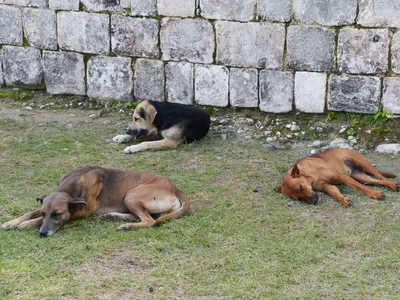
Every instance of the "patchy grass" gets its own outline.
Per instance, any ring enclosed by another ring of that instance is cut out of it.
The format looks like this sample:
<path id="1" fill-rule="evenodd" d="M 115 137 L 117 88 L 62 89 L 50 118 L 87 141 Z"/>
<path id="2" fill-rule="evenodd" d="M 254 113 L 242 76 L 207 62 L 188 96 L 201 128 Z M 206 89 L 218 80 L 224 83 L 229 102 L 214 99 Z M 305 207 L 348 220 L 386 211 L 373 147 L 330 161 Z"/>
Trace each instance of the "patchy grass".
<path id="1" fill-rule="evenodd" d="M 345 208 L 329 197 L 322 197 L 319 205 L 313 206 L 291 201 L 273 190 L 283 174 L 297 158 L 306 154 L 308 150 L 300 146 L 293 150 L 272 152 L 255 143 L 243 144 L 233 140 L 223 141 L 210 137 L 190 145 L 183 145 L 173 150 L 139 153 L 126 156 L 121 153 L 125 146 L 107 142 L 117 132 L 110 115 L 94 124 L 79 123 L 71 127 L 55 118 L 49 120 L 1 118 L 0 123 L 0 203 L 0 224 L 39 206 L 34 197 L 53 191 L 61 176 L 72 169 L 92 164 L 123 169 L 148 170 L 168 177 L 191 198 L 193 211 L 191 215 L 166 223 L 159 227 L 128 232 L 116 232 L 120 221 L 106 221 L 97 216 L 69 223 L 51 238 L 40 238 L 37 231 L 0 231 L 0 297 L 6 299 L 62 298 L 67 299 L 195 299 L 225 299 L 230 298 L 259 299 L 396 299 L 400 293 L 398 278 L 400 270 L 398 251 L 400 247 L 399 194 L 386 190 L 387 201 L 374 201 L 349 188 L 343 188 L 346 194 L 351 195 L 355 207 Z M 382 169 L 400 174 L 400 165 L 389 156 L 382 156 L 370 153 L 368 157 Z M 81 112 L 60 110 L 52 113 L 64 119 L 66 114 L 73 112 L 77 120 Z"/>

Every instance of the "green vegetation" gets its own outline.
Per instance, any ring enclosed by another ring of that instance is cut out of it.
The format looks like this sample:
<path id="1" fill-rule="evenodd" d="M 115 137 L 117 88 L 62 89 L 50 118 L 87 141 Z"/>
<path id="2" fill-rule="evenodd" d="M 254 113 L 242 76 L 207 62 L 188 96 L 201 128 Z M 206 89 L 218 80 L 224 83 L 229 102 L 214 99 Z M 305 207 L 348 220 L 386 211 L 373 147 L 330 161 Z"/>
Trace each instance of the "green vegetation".
<path id="1" fill-rule="evenodd" d="M 29 93 L 29 92 L 16 91 L 1 89 L 0 92 L 0 99 L 8 98 L 18 100 L 22 100 L 28 98 L 30 98 L 34 96 L 34 94 L 33 92 Z"/>
<path id="2" fill-rule="evenodd" d="M 5 299 L 200 299 L 396 299 L 400 293 L 398 278 L 400 270 L 398 251 L 400 247 L 399 194 L 386 190 L 386 201 L 374 201 L 349 188 L 341 187 L 345 194 L 350 195 L 355 206 L 347 209 L 328 196 L 322 196 L 317 207 L 290 200 L 273 191 L 284 173 L 298 157 L 306 155 L 309 149 L 299 146 L 289 151 L 270 151 L 253 142 L 240 143 L 234 140 L 223 141 L 210 136 L 201 141 L 169 150 L 138 153 L 127 156 L 121 153 L 125 146 L 105 141 L 116 134 L 115 122 L 120 121 L 112 113 L 86 124 L 88 112 L 70 109 L 47 112 L 55 115 L 53 119 L 0 119 L 0 204 L 0 224 L 39 206 L 34 197 L 53 191 L 61 176 L 72 169 L 92 164 L 121 169 L 146 170 L 170 177 L 175 184 L 190 196 L 193 212 L 189 215 L 154 228 L 127 232 L 115 231 L 121 221 L 106 221 L 97 216 L 69 223 L 51 238 L 40 238 L 37 231 L 0 231 L 0 298 Z M 367 157 L 385 171 L 400 174 L 400 165 L 390 157 L 369 153 Z"/>

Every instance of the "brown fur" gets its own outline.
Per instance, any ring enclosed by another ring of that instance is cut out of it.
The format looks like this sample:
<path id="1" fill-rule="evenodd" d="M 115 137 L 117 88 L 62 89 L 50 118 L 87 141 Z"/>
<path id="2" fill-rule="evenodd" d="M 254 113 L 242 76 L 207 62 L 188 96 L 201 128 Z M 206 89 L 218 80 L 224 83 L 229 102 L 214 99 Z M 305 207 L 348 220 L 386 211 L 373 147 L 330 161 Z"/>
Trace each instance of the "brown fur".
<path id="1" fill-rule="evenodd" d="M 186 194 L 176 188 L 168 178 L 145 172 L 127 171 L 121 171 L 96 167 L 86 167 L 74 171 L 62 177 L 59 185 L 55 192 L 47 196 L 42 196 L 36 199 L 42 202 L 42 207 L 29 212 L 18 218 L 2 225 L 2 229 L 27 229 L 41 226 L 39 231 L 42 236 L 51 236 L 64 224 L 70 220 L 87 217 L 93 214 L 103 214 L 103 217 L 108 219 L 135 220 L 139 219 L 140 222 L 123 224 L 117 229 L 126 230 L 157 225 L 164 221 L 178 218 L 190 210 L 190 203 Z M 156 220 L 153 216 L 159 216 Z"/>
<path id="2" fill-rule="evenodd" d="M 317 204 L 318 196 L 315 191 L 321 191 L 330 195 L 345 206 L 349 206 L 353 204 L 348 197 L 341 194 L 339 190 L 335 185 L 344 184 L 359 190 L 364 194 L 374 199 L 384 199 L 384 193 L 368 188 L 363 184 L 372 184 L 385 186 L 395 191 L 399 191 L 399 184 L 389 180 L 387 177 L 395 179 L 396 175 L 377 171 L 366 158 L 356 151 L 344 149 L 335 149 L 328 151 L 319 153 L 313 156 L 303 158 L 296 162 L 294 166 L 288 170 L 276 191 L 297 200 L 303 200 L 309 203 Z M 378 179 L 374 179 L 368 175 L 372 175 Z"/>

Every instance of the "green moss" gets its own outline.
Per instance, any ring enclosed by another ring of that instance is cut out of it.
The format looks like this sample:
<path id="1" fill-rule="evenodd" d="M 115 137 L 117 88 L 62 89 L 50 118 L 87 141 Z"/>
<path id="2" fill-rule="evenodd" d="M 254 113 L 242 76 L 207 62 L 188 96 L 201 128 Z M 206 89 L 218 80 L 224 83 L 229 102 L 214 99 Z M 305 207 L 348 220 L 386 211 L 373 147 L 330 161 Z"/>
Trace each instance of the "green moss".
<path id="1" fill-rule="evenodd" d="M 16 91 L 0 90 L 0 99 L 8 98 L 18 100 L 22 100 L 28 98 L 30 98 L 34 96 L 34 94 L 32 91 L 31 93 L 27 92 Z"/>

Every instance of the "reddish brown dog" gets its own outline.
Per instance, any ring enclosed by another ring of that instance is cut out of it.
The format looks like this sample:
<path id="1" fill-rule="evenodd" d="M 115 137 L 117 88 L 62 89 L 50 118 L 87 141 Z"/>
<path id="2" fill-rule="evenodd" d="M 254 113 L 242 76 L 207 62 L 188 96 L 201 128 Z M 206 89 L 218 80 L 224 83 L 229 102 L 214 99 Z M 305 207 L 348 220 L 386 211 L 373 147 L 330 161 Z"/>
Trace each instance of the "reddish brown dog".
<path id="1" fill-rule="evenodd" d="M 397 176 L 392 174 L 378 171 L 359 152 L 345 149 L 336 149 L 319 153 L 315 155 L 298 160 L 293 167 L 288 170 L 279 186 L 275 190 L 296 200 L 303 200 L 309 203 L 317 204 L 318 200 L 318 194 L 314 191 L 321 191 L 330 195 L 345 206 L 351 206 L 352 203 L 348 197 L 343 195 L 335 185 L 344 184 L 359 190 L 364 194 L 374 199 L 384 199 L 384 193 L 368 188 L 363 184 L 372 184 L 385 186 L 395 191 L 399 191 L 399 184 L 389 180 L 387 178 L 394 178 Z M 371 177 L 368 175 L 374 175 L 377 179 Z"/>
<path id="2" fill-rule="evenodd" d="M 2 225 L 2 229 L 27 229 L 40 227 L 39 234 L 45 237 L 53 235 L 66 221 L 87 217 L 93 214 L 103 214 L 103 218 L 136 221 L 138 223 L 127 223 L 118 227 L 119 230 L 128 230 L 143 227 L 150 227 L 171 219 L 176 219 L 190 210 L 190 203 L 186 194 L 176 188 L 168 178 L 145 172 L 127 171 L 121 171 L 93 166 L 75 170 L 63 176 L 56 191 L 48 196 L 43 196 L 36 199 L 42 202 L 42 207 L 29 212 L 18 218 Z"/>

